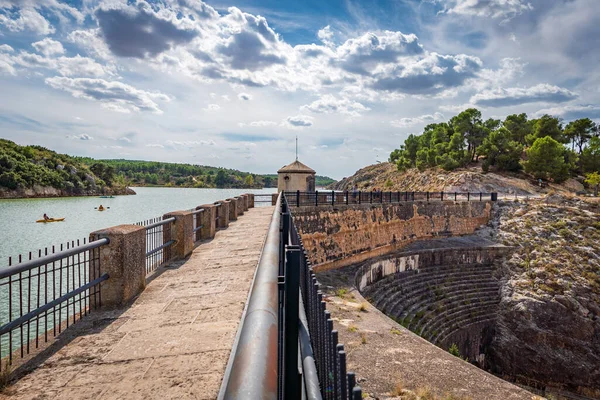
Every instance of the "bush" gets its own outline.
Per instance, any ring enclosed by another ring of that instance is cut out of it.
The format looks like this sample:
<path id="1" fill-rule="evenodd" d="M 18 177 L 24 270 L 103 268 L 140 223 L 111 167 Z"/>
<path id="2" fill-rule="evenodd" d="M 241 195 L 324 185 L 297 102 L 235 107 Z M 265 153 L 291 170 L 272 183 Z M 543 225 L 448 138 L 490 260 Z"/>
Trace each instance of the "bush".
<path id="1" fill-rule="evenodd" d="M 528 160 L 524 163 L 525 171 L 534 175 L 535 178 L 548 180 L 551 179 L 556 182 L 561 182 L 567 179 L 569 175 L 569 167 L 565 160 L 565 156 L 566 150 L 562 144 L 548 136 L 542 138 L 536 139 L 532 146 L 527 152 Z"/>
<path id="2" fill-rule="evenodd" d="M 449 353 L 457 357 L 462 358 L 461 354 L 460 353 L 459 349 L 456 343 L 453 343 L 450 347 L 448 351 L 449 351 Z"/>

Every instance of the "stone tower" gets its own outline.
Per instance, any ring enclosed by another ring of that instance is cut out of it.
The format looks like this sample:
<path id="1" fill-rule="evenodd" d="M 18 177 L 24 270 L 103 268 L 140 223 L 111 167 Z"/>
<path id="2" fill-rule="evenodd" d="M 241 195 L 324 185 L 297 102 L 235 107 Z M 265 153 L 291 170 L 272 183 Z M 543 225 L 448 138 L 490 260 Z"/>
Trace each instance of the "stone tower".
<path id="1" fill-rule="evenodd" d="M 278 170 L 278 192 L 285 191 L 290 191 L 315 192 L 315 176 L 316 172 L 312 169 L 296 159 L 293 163 L 285 166 Z"/>

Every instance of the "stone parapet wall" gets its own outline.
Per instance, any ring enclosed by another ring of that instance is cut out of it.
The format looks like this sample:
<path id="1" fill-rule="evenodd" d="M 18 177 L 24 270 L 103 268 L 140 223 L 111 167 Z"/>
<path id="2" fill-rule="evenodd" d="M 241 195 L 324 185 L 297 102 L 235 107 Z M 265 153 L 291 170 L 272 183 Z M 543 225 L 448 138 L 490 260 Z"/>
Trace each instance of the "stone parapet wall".
<path id="1" fill-rule="evenodd" d="M 392 252 L 416 240 L 470 234 L 490 220 L 492 204 L 490 201 L 457 202 L 447 201 L 411 202 L 395 204 L 363 204 L 310 207 L 292 207 L 294 220 L 310 258 L 317 271 L 337 268 L 358 263 L 370 258 Z"/>

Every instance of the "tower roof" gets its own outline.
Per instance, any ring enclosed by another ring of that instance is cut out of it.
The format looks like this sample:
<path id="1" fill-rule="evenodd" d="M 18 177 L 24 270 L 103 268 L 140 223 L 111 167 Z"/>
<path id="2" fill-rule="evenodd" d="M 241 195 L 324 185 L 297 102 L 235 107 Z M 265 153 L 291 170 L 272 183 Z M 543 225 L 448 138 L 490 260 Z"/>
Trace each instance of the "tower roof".
<path id="1" fill-rule="evenodd" d="M 315 174 L 316 172 L 314 170 L 297 160 L 290 164 L 283 167 L 276 172 L 280 173 L 293 172 L 312 173 Z"/>

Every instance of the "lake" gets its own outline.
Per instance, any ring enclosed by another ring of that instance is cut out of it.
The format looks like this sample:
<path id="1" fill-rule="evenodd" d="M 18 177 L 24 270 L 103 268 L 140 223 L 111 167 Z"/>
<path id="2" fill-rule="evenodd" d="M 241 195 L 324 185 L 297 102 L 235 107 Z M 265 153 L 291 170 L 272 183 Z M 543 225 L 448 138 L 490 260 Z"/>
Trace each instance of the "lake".
<path id="1" fill-rule="evenodd" d="M 207 189 L 185 188 L 157 188 L 139 187 L 134 189 L 138 195 L 124 196 L 117 196 L 113 198 L 83 197 L 32 199 L 0 200 L 0 229 L 2 233 L 0 243 L 0 268 L 8 265 L 8 258 L 12 256 L 14 265 L 16 256 L 50 246 L 88 237 L 91 232 L 116 225 L 133 223 L 160 216 L 171 211 L 186 210 L 202 205 L 247 193 L 264 194 L 276 192 L 277 188 L 257 189 Z M 65 221 L 52 223 L 36 223 L 35 221 L 42 218 L 44 213 L 56 218 L 65 217 Z M 108 210 L 100 213 L 95 209 L 101 204 Z"/>

